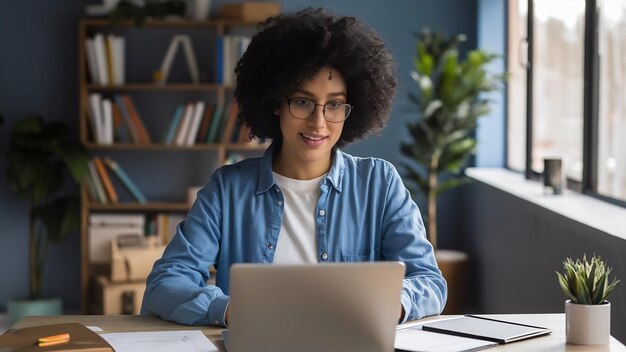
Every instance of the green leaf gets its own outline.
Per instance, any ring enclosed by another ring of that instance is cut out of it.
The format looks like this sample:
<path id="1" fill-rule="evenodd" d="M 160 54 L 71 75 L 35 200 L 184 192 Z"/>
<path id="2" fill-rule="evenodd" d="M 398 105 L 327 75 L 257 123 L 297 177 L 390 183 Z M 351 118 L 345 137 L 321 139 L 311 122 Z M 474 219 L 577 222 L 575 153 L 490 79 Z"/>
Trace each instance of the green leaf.
<path id="1" fill-rule="evenodd" d="M 42 221 L 45 225 L 47 236 L 52 242 L 57 243 L 63 240 L 73 231 L 79 227 L 79 201 L 74 197 L 63 197 L 55 200 L 49 204 L 35 208 L 33 212 L 34 216 Z"/>
<path id="2" fill-rule="evenodd" d="M 577 297 L 576 297 L 570 289 L 570 286 L 566 277 L 562 275 L 558 272 L 556 272 L 556 273 L 558 277 L 559 283 L 562 290 L 565 294 L 573 303 L 577 303 L 578 301 Z"/>
<path id="3" fill-rule="evenodd" d="M 452 178 L 442 181 L 440 181 L 436 189 L 436 195 L 438 195 L 443 192 L 447 190 L 455 188 L 463 184 L 470 182 L 471 180 L 470 178 L 462 176 L 458 177 Z"/>
<path id="4" fill-rule="evenodd" d="M 51 147 L 51 151 L 63 161 L 70 172 L 75 181 L 80 182 L 87 173 L 89 168 L 87 167 L 88 157 L 86 151 L 78 145 L 62 145 L 56 146 L 56 145 Z"/>

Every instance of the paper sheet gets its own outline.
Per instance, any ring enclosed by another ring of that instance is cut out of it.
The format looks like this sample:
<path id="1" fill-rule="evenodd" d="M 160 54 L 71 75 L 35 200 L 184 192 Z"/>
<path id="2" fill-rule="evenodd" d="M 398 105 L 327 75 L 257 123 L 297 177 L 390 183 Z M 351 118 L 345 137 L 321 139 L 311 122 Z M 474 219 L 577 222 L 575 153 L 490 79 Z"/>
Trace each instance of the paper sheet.
<path id="1" fill-rule="evenodd" d="M 180 352 L 217 352 L 218 348 L 199 330 L 187 330 L 183 331 L 144 332 L 108 333 L 99 335 L 103 338 L 114 348 L 116 352 L 141 352 L 145 351 L 156 352 L 169 352 L 173 351 Z"/>
<path id="2" fill-rule="evenodd" d="M 497 344 L 493 342 L 456 336 L 424 331 L 418 326 L 407 328 L 399 328 L 396 332 L 394 347 L 399 350 L 415 352 L 427 351 L 430 352 L 446 352 L 475 351 L 496 346 Z"/>

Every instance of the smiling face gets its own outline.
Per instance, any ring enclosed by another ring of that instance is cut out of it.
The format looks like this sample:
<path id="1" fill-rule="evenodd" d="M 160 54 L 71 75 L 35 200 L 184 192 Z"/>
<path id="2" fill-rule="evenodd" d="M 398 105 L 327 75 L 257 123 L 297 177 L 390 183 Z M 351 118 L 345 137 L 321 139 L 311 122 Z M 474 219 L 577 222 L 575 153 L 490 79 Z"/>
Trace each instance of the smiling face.
<path id="1" fill-rule="evenodd" d="M 287 98 L 283 101 L 276 113 L 280 121 L 280 126 L 283 139 L 282 148 L 279 154 L 274 160 L 273 170 L 284 176 L 297 179 L 313 179 L 329 171 L 332 161 L 331 153 L 333 147 L 338 141 L 344 126 L 344 122 L 328 122 L 324 117 L 324 104 L 333 103 L 347 103 L 347 93 L 345 81 L 338 71 L 329 67 L 323 67 L 309 79 L 305 79 L 288 98 L 296 104 L 303 103 L 308 100 L 316 104 L 314 114 L 309 119 L 299 119 L 292 116 Z M 332 107 L 332 105 L 327 107 L 327 114 Z"/>

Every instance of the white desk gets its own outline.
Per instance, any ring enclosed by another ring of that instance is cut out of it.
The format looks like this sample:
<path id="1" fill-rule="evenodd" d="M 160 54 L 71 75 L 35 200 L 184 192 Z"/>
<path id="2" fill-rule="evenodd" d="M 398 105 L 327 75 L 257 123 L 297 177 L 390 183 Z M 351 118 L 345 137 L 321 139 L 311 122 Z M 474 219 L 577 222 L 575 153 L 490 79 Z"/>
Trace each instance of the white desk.
<path id="1" fill-rule="evenodd" d="M 164 321 L 158 318 L 149 316 L 109 316 L 87 315 L 67 315 L 65 316 L 35 317 L 27 317 L 12 326 L 11 329 L 40 325 L 59 323 L 77 322 L 87 326 L 98 326 L 106 332 L 166 331 L 177 330 L 202 330 L 207 337 L 216 344 L 221 351 L 225 351 L 221 335 L 222 328 L 201 326 L 186 326 Z M 621 351 L 626 352 L 626 347 L 612 336 L 608 345 L 588 346 L 570 345 L 565 342 L 565 331 L 564 314 L 514 314 L 512 315 L 485 315 L 494 318 L 550 328 L 554 331 L 548 335 L 531 339 L 498 346 L 487 351 L 547 352 L 572 351 L 596 351 L 609 352 Z M 447 316 L 438 316 L 405 323 L 408 325 L 416 325 L 440 319 Z"/>

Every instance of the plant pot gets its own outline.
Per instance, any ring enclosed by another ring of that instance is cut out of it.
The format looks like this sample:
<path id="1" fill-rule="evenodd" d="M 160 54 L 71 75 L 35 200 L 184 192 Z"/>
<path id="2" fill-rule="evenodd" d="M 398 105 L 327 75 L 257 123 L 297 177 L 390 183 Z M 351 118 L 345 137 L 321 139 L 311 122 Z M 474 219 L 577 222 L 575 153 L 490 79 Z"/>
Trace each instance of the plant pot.
<path id="1" fill-rule="evenodd" d="M 448 290 L 448 298 L 442 314 L 459 314 L 463 312 L 468 294 L 467 291 L 467 270 L 468 256 L 465 252 L 443 249 L 439 249 L 435 251 L 435 258 L 444 278 L 446 279 Z"/>
<path id="2" fill-rule="evenodd" d="M 51 298 L 47 299 L 37 299 L 29 300 L 31 299 L 17 300 L 9 300 L 7 304 L 7 309 L 9 318 L 8 323 L 12 324 L 20 320 L 25 316 L 44 315 L 48 316 L 53 315 L 61 315 L 62 311 L 62 303 L 60 298 Z"/>
<path id="3" fill-rule="evenodd" d="M 565 302 L 566 328 L 566 337 L 567 343 L 583 345 L 591 345 L 608 344 L 610 336 L 610 317 L 611 305 L 607 300 L 604 304 L 595 305 L 573 304 L 570 299 Z"/>

